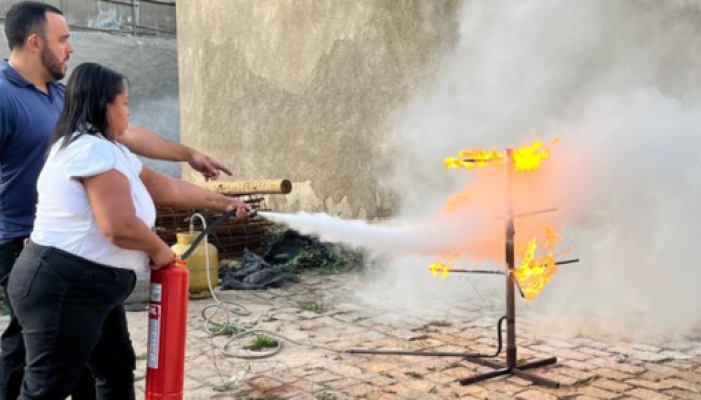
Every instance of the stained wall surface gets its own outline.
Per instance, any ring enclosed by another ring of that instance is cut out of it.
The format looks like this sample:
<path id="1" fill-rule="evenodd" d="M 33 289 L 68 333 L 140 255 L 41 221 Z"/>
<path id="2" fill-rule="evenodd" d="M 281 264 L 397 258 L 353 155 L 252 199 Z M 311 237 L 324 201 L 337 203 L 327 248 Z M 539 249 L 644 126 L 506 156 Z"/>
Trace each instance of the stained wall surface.
<path id="1" fill-rule="evenodd" d="M 182 142 L 212 154 L 232 167 L 235 179 L 289 178 L 296 185 L 292 194 L 274 202 L 277 210 L 322 212 L 356 218 L 373 218 L 387 216 L 393 211 L 393 195 L 378 183 L 378 177 L 393 161 L 384 139 L 392 129 L 392 112 L 403 104 L 434 75 L 444 50 L 452 46 L 458 34 L 458 0 L 236 0 L 203 0 L 178 3 L 177 18 Z M 199 179 L 193 171 L 183 167 L 183 178 Z"/>

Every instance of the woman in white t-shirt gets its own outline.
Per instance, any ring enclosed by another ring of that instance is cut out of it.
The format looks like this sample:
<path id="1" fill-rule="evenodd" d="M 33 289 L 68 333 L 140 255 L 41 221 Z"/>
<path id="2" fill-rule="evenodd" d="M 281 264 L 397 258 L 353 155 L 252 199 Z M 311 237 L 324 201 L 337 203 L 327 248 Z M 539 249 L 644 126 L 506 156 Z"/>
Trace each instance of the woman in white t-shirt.
<path id="1" fill-rule="evenodd" d="M 29 242 L 15 264 L 9 279 L 8 296 L 23 330 L 27 359 L 24 382 L 19 399 L 65 399 L 77 383 L 83 367 L 88 364 L 96 377 L 98 399 L 135 399 L 134 382 L 135 355 L 129 338 L 123 302 L 133 290 L 136 280 L 135 270 L 148 267 L 159 268 L 174 260 L 173 251 L 152 231 L 156 215 L 155 204 L 187 209 L 202 208 L 220 211 L 236 210 L 236 218 L 246 218 L 249 210 L 244 202 L 204 190 L 187 182 L 170 178 L 147 167 L 118 140 L 128 126 L 128 90 L 125 78 L 116 72 L 97 64 L 87 63 L 77 67 L 68 81 L 64 109 L 57 126 L 48 158 L 37 183 L 38 197 L 36 220 Z"/>

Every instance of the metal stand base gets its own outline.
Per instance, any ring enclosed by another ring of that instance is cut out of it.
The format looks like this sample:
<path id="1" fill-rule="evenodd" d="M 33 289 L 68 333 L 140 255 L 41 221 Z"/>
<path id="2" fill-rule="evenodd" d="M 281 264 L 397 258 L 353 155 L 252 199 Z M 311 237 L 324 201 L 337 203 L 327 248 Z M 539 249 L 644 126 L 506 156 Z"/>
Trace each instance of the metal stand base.
<path id="1" fill-rule="evenodd" d="M 346 353 L 357 354 L 384 355 L 407 356 L 438 357 L 458 357 L 470 362 L 494 369 L 496 370 L 466 378 L 455 379 L 463 386 L 506 375 L 514 375 L 540 385 L 555 389 L 560 387 L 560 383 L 525 372 L 525 370 L 532 369 L 557 363 L 557 358 L 555 357 L 535 361 L 517 366 L 516 347 L 511 350 L 507 349 L 507 365 L 497 363 L 484 359 L 497 357 L 503 352 L 502 325 L 508 318 L 505 316 L 499 319 L 497 326 L 497 347 L 494 353 L 490 354 L 467 353 L 461 352 L 432 352 L 397 350 L 381 350 L 354 348 L 346 349 Z M 507 337 L 507 342 L 515 344 L 515 338 Z"/>
<path id="2" fill-rule="evenodd" d="M 516 267 L 515 256 L 515 233 L 514 218 L 554 211 L 550 209 L 526 214 L 514 214 L 512 189 L 514 150 L 509 148 L 507 152 L 507 194 L 508 206 L 505 224 L 505 255 L 506 267 L 505 272 L 500 274 L 505 276 L 506 286 L 506 315 L 499 319 L 497 326 L 497 335 L 498 345 L 494 354 L 463 353 L 453 352 L 426 352 L 391 350 L 351 349 L 345 351 L 349 353 L 360 354 L 373 354 L 415 356 L 459 357 L 468 361 L 494 369 L 494 371 L 455 380 L 463 386 L 506 375 L 513 375 L 540 385 L 552 388 L 560 388 L 560 383 L 531 374 L 527 370 L 557 363 L 557 358 L 553 357 L 518 365 L 517 360 L 515 291 L 518 285 L 514 273 Z M 504 322 L 506 322 L 506 361 L 505 365 L 486 360 L 483 358 L 493 358 L 501 354 L 503 346 L 502 331 Z M 462 272 L 475 273 L 495 273 L 490 271 L 466 270 Z M 579 260 L 571 260 L 562 263 L 576 262 Z"/>
<path id="3" fill-rule="evenodd" d="M 507 367 L 503 365 L 480 359 L 465 358 L 469 361 L 477 363 L 495 369 L 495 371 L 488 372 L 470 377 L 456 380 L 463 386 L 506 375 L 514 375 L 520 378 L 528 380 L 536 384 L 555 389 L 560 388 L 561 383 L 537 376 L 525 371 L 527 370 L 557 363 L 557 357 L 550 357 L 552 358 L 543 359 L 513 367 Z"/>

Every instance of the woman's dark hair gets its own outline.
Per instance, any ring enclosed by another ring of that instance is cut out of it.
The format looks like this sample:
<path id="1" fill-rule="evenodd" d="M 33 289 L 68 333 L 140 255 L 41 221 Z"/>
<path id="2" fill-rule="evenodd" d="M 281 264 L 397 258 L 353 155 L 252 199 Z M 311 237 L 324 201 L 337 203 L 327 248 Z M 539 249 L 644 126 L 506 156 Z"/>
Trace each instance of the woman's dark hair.
<path id="1" fill-rule="evenodd" d="M 51 143 L 53 144 L 62 139 L 61 150 L 82 134 L 99 135 L 103 136 L 106 140 L 114 141 L 109 135 L 108 106 L 120 94 L 126 89 L 127 81 L 124 76 L 104 66 L 94 63 L 83 63 L 73 71 L 67 83 L 64 107 L 54 132 Z"/>

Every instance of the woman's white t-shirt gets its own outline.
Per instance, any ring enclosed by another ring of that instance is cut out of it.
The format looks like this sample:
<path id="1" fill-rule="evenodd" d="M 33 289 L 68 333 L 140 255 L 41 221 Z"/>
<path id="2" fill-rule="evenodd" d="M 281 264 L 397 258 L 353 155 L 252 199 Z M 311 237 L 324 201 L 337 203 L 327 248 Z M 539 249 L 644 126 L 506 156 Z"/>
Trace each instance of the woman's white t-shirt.
<path id="1" fill-rule="evenodd" d="M 59 151 L 60 141 L 53 145 L 39 177 L 37 186 L 38 196 L 37 213 L 31 240 L 40 245 L 56 247 L 70 253 L 104 265 L 126 269 L 139 270 L 147 266 L 149 259 L 147 254 L 143 251 L 120 248 L 109 242 L 100 229 L 97 223 L 83 184 L 74 178 L 95 176 L 113 169 L 121 173 L 128 179 L 136 214 L 147 226 L 151 227 L 155 224 L 156 210 L 152 198 L 140 178 L 143 165 L 141 161 L 123 145 L 109 141 L 100 136 L 82 134 L 65 148 Z"/>

